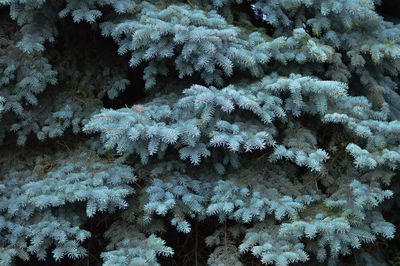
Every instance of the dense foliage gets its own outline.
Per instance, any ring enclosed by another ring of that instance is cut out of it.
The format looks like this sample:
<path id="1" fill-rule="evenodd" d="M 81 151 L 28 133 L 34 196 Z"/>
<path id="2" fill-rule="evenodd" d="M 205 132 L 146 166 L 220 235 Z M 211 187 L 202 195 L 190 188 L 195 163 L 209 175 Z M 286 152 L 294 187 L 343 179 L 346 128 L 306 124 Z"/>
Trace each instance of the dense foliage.
<path id="1" fill-rule="evenodd" d="M 343 265 L 347 262 L 374 265 L 395 264 L 400 256 L 394 247 L 386 251 L 379 248 L 395 238 L 400 188 L 397 173 L 400 163 L 400 97 L 398 92 L 400 65 L 400 23 L 387 12 L 380 12 L 381 0 L 198 0 L 176 1 L 140 0 L 0 0 L 0 265 L 44 263 L 63 263 L 83 265 L 187 265 L 320 264 Z"/>

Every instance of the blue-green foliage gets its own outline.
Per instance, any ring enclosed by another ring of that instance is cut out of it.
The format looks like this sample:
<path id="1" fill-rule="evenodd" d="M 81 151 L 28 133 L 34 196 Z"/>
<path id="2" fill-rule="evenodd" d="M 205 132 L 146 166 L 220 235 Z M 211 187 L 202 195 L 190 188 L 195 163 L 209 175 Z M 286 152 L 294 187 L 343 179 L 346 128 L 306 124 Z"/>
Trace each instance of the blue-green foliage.
<path id="1" fill-rule="evenodd" d="M 240 254 L 235 244 L 235 240 L 244 232 L 244 227 L 237 225 L 232 227 L 227 228 L 226 226 L 216 230 L 212 235 L 206 237 L 205 241 L 207 246 L 211 247 L 216 246 L 213 252 L 209 257 L 207 261 L 208 265 L 230 265 L 239 266 L 244 265 L 239 261 Z"/>
<path id="2" fill-rule="evenodd" d="M 107 247 L 107 252 L 103 252 L 101 256 L 104 260 L 104 265 L 158 265 L 156 255 L 167 256 L 172 256 L 174 253 L 173 249 L 165 245 L 165 241 L 152 234 L 148 237 L 136 229 L 135 226 L 123 224 L 121 221 L 116 221 L 105 234 L 105 237 L 109 238 L 111 242 Z"/>
<path id="3" fill-rule="evenodd" d="M 255 256 L 261 259 L 262 263 L 265 264 L 287 265 L 292 262 L 304 262 L 309 259 L 307 253 L 303 252 L 304 245 L 297 240 L 286 237 L 279 236 L 274 225 L 270 226 L 263 224 L 258 224 L 248 230 L 242 244 L 238 247 L 241 253 L 245 253 L 250 251 Z"/>
<path id="4" fill-rule="evenodd" d="M 57 260 L 61 259 L 66 255 L 72 258 L 79 258 L 86 255 L 86 250 L 78 244 L 90 236 L 90 232 L 79 229 L 79 218 L 75 212 L 69 213 L 67 203 L 85 202 L 87 216 L 91 217 L 97 212 L 110 211 L 127 207 L 124 198 L 135 191 L 128 185 L 137 179 L 132 173 L 132 169 L 128 166 L 102 160 L 94 154 L 83 153 L 77 149 L 64 154 L 58 154 L 55 158 L 37 157 L 32 169 L 28 168 L 16 169 L 9 167 L 9 171 L 2 179 L 0 184 L 1 192 L 0 208 L 1 212 L 0 223 L 1 244 L 4 248 L 0 260 L 1 265 L 11 263 L 13 255 L 28 261 L 30 254 L 35 255 L 41 260 L 46 259 L 46 249 L 54 243 L 53 257 Z"/>
<path id="5" fill-rule="evenodd" d="M 190 234 L 211 220 L 215 226 L 210 235 L 200 240 L 213 250 L 205 260 L 210 265 L 242 265 L 242 258 L 250 254 L 264 264 L 286 265 L 317 260 L 322 263 L 340 264 L 343 257 L 359 250 L 363 261 L 380 261 L 380 256 L 364 252 L 363 245 L 394 238 L 395 226 L 384 219 L 380 205 L 393 195 L 390 185 L 400 163 L 400 110 L 398 89 L 400 65 L 400 25 L 385 21 L 376 11 L 374 0 L 212 0 L 206 1 L 68 0 L 64 2 L 44 0 L 0 0 L 1 15 L 9 11 L 9 17 L 0 19 L 0 196 L 0 265 L 13 265 L 16 257 L 28 261 L 32 255 L 44 261 L 49 248 L 56 262 L 64 258 L 80 259 L 88 256 L 87 244 L 91 236 L 84 224 L 94 220 L 98 213 L 113 220 L 99 237 L 109 240 L 107 247 L 100 251 L 103 265 L 159 265 L 158 257 L 174 256 L 174 242 L 161 237 L 166 225 L 183 234 Z M 146 97 L 140 103 L 115 109 L 103 108 L 103 103 L 118 98 L 123 91 L 139 89 L 127 76 L 143 78 Z M 102 37 L 116 43 L 117 49 L 112 56 L 94 48 Z M 84 26 L 95 35 L 73 42 L 75 30 Z"/>

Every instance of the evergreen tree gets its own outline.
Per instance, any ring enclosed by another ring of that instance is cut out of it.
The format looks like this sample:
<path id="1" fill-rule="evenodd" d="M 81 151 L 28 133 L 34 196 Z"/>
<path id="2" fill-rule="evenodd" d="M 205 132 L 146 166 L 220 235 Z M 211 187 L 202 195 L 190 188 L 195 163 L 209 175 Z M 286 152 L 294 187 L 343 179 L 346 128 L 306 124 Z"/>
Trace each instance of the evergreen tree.
<path id="1" fill-rule="evenodd" d="M 395 225 L 382 216 L 382 203 L 399 190 L 395 184 L 400 161 L 400 98 L 398 91 L 400 64 L 400 22 L 389 16 L 384 18 L 378 11 L 382 0 L 188 0 L 184 1 L 132 0 L 0 0 L 0 265 L 68 260 L 70 264 L 137 265 L 217 265 L 249 265 L 257 260 L 260 264 L 287 265 L 294 263 L 343 264 L 351 253 L 360 263 L 385 264 L 382 254 L 365 249 L 395 238 Z M 189 261 L 181 257 L 179 238 L 195 243 L 184 251 L 192 256 Z"/>

